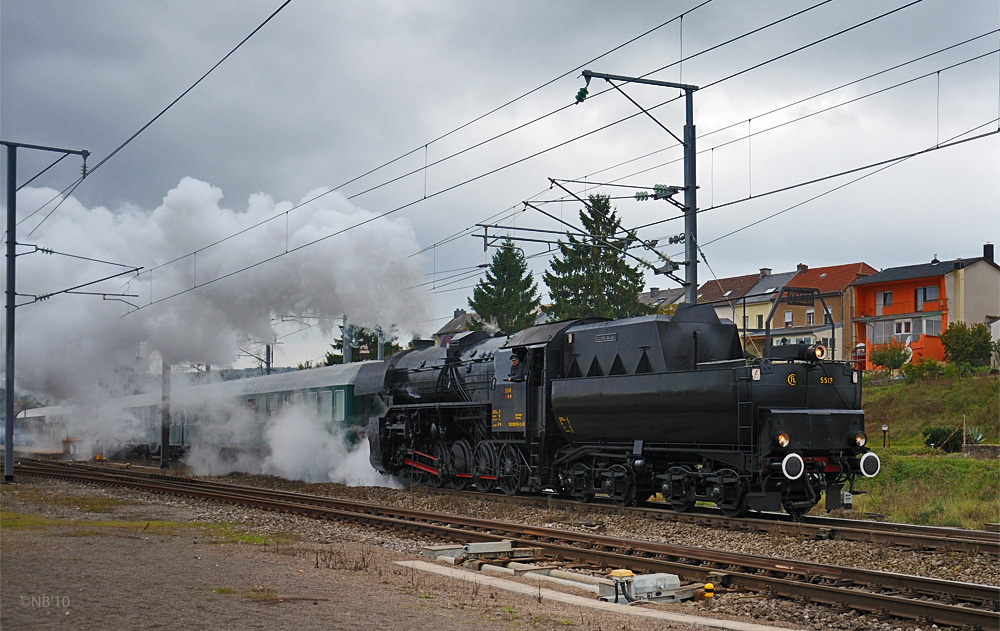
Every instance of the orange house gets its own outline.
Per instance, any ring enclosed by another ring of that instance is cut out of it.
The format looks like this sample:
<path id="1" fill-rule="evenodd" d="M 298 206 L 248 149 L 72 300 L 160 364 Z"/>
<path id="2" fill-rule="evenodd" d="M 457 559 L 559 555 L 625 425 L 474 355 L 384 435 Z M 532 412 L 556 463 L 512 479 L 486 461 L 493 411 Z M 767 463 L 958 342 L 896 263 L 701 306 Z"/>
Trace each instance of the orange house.
<path id="1" fill-rule="evenodd" d="M 993 259 L 993 245 L 987 244 L 984 248 L 984 257 L 940 262 L 936 257 L 930 263 L 891 268 L 853 282 L 854 298 L 853 322 L 856 342 L 853 358 L 865 369 L 872 369 L 869 349 L 896 340 L 912 350 L 912 359 L 927 358 L 943 361 L 946 356 L 939 335 L 954 321 L 978 322 L 997 309 L 997 275 L 1000 269 Z M 984 304 L 971 309 L 967 305 L 973 299 L 980 301 Z"/>

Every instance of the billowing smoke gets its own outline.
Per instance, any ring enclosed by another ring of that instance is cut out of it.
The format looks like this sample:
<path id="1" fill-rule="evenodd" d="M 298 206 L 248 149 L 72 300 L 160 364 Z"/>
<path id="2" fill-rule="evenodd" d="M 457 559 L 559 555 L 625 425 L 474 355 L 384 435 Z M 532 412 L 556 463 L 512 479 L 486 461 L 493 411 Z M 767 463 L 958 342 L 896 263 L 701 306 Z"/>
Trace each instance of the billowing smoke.
<path id="1" fill-rule="evenodd" d="M 376 472 L 369 463 L 368 440 L 348 435 L 347 430 L 321 420 L 314 411 L 303 406 L 288 406 L 262 426 L 254 420 L 253 415 L 245 410 L 231 412 L 228 420 L 202 424 L 191 442 L 191 449 L 184 463 L 197 475 L 223 475 L 234 471 L 269 474 L 309 482 L 332 482 L 355 486 L 395 486 L 393 480 Z M 218 409 L 211 416 L 221 419 Z"/>
<path id="2" fill-rule="evenodd" d="M 149 373 L 149 363 L 163 358 L 172 364 L 187 362 L 225 366 L 233 363 L 239 342 L 249 337 L 262 341 L 273 340 L 272 319 L 276 316 L 319 318 L 319 329 L 327 334 L 345 312 L 354 324 L 412 331 L 425 318 L 426 297 L 406 288 L 421 284 L 418 262 L 404 256 L 419 249 L 411 225 L 404 219 L 378 219 L 338 235 L 323 239 L 374 217 L 335 191 L 290 212 L 293 202 L 276 202 L 265 194 L 252 195 L 244 209 L 222 207 L 223 191 L 202 181 L 185 177 L 154 211 L 133 207 L 88 209 L 71 197 L 32 235 L 28 236 L 42 212 L 19 227 L 20 253 L 39 246 L 84 259 L 35 252 L 18 258 L 18 293 L 37 296 L 87 283 L 125 270 L 106 263 L 145 267 L 138 276 L 129 275 L 78 290 L 101 295 L 61 295 L 17 309 L 17 390 L 60 401 L 98 398 L 135 391 L 135 376 Z M 19 217 L 43 205 L 57 193 L 50 189 L 25 189 L 18 194 Z M 302 197 L 306 201 L 325 191 L 317 189 Z M 317 356 L 328 349 L 318 344 Z"/>
<path id="3" fill-rule="evenodd" d="M 369 463 L 369 453 L 367 440 L 359 443 L 353 448 L 349 446 L 343 431 L 331 430 L 315 415 L 300 408 L 293 407 L 284 411 L 265 429 L 265 439 L 269 452 L 263 464 L 263 472 L 287 478 L 318 482 L 330 481 L 352 485 L 387 485 L 389 479 L 375 471 Z"/>
<path id="4" fill-rule="evenodd" d="M 133 207 L 88 209 L 71 197 L 31 235 L 42 213 L 24 221 L 19 229 L 18 292 L 24 305 L 17 310 L 17 390 L 69 409 L 70 414 L 22 436 L 23 442 L 55 447 L 71 436 L 78 458 L 121 446 L 159 443 L 159 362 L 230 366 L 246 338 L 272 341 L 274 317 L 309 318 L 328 334 L 346 312 L 352 324 L 411 332 L 425 318 L 426 297 L 406 288 L 419 285 L 422 275 L 416 260 L 403 258 L 418 249 L 412 227 L 403 219 L 378 219 L 334 191 L 293 210 L 293 202 L 277 203 L 265 194 L 253 195 L 243 210 L 222 206 L 222 191 L 204 182 L 185 177 L 153 211 Z M 233 400 L 198 401 L 203 422 L 185 428 L 184 443 L 191 448 L 188 461 L 199 473 L 264 472 L 306 480 L 385 484 L 367 462 L 367 440 L 350 447 L 339 429 L 325 426 L 315 415 L 291 408 L 264 423 Z M 54 190 L 26 188 L 17 195 L 20 218 L 54 198 Z M 173 402 L 183 409 L 187 389 L 182 368 L 172 370 Z M 133 267 L 142 266 L 144 271 L 86 285 Z M 79 289 L 33 303 L 31 298 L 75 287 Z M 152 394 L 122 402 L 119 398 L 142 391 Z M 325 341 L 317 343 L 316 357 L 329 350 Z M 327 191 L 315 190 L 302 197 L 308 201 Z"/>

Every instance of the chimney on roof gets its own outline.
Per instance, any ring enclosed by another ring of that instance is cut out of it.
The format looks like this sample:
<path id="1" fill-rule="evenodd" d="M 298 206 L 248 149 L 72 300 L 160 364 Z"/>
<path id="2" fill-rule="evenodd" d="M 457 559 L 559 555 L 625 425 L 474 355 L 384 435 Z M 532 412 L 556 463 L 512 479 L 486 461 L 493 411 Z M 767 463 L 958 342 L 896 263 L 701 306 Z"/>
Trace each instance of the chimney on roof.
<path id="1" fill-rule="evenodd" d="M 992 263 L 995 262 L 994 255 L 994 245 L 991 243 L 986 243 L 983 247 L 983 258 Z"/>
<path id="2" fill-rule="evenodd" d="M 650 297 L 652 298 L 657 296 L 659 292 L 659 288 L 657 287 L 651 287 L 650 290 Z"/>
<path id="3" fill-rule="evenodd" d="M 932 265 L 936 265 L 940 263 L 939 259 L 938 259 L 936 254 L 935 254 L 931 262 Z"/>
<path id="4" fill-rule="evenodd" d="M 763 278 L 770 275 L 772 271 L 771 268 L 760 268 L 760 277 Z"/>
<path id="5" fill-rule="evenodd" d="M 965 267 L 965 262 L 961 259 L 956 259 L 954 263 L 954 268 L 955 270 L 962 269 Z"/>
<path id="6" fill-rule="evenodd" d="M 466 311 L 463 309 L 455 309 L 453 319 L 457 319 L 458 318 L 462 315 L 466 315 Z"/>
<path id="7" fill-rule="evenodd" d="M 797 272 L 799 273 L 803 273 L 807 271 L 808 271 L 808 267 L 806 264 L 800 263 L 797 266 Z"/>

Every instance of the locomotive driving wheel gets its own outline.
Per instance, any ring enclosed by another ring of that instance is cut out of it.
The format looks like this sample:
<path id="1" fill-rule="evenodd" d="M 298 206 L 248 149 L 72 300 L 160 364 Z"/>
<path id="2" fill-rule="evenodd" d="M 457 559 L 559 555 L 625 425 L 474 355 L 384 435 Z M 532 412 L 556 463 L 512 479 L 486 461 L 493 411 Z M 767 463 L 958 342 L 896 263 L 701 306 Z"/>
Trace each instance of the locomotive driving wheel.
<path id="1" fill-rule="evenodd" d="M 429 450 L 429 455 L 436 459 L 437 468 L 439 472 L 438 475 L 427 474 L 425 484 L 430 487 L 439 488 L 444 484 L 446 473 L 450 468 L 448 462 L 448 457 L 449 453 L 442 441 L 438 440 L 431 443 Z"/>
<path id="2" fill-rule="evenodd" d="M 507 444 L 500 450 L 497 467 L 497 482 L 504 494 L 509 495 L 515 495 L 526 479 L 527 473 L 522 456 L 515 445 Z"/>
<path id="3" fill-rule="evenodd" d="M 472 465 L 472 477 L 473 483 L 479 492 L 486 493 L 493 490 L 496 485 L 497 454 L 495 446 L 491 443 L 483 441 L 478 444 L 475 449 Z"/>
<path id="4" fill-rule="evenodd" d="M 471 444 L 466 439 L 459 439 L 452 444 L 450 450 L 450 462 L 453 475 L 449 481 L 449 486 L 454 489 L 459 490 L 464 490 L 472 483 L 472 474 L 473 452 Z"/>

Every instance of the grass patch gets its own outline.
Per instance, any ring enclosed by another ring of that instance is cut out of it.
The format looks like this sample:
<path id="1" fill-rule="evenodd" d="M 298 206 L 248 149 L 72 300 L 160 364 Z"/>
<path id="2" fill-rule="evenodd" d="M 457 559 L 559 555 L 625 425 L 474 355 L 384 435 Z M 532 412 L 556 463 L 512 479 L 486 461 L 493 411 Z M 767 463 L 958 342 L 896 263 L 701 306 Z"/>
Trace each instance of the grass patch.
<path id="1" fill-rule="evenodd" d="M 986 443 L 995 444 L 1000 442 L 1000 377 L 993 375 L 972 377 L 944 377 L 922 380 L 902 380 L 886 385 L 865 387 L 863 394 L 863 405 L 866 415 L 866 429 L 872 446 L 882 445 L 882 423 L 889 425 L 893 452 L 914 454 L 931 453 L 931 449 L 924 445 L 922 431 L 925 426 L 957 427 L 960 434 L 964 415 L 967 428 L 977 427 L 983 430 Z"/>
<path id="2" fill-rule="evenodd" d="M 62 525 L 62 521 L 10 511 L 0 511 L 0 530 L 44 530 L 51 526 L 55 526 Z"/>
<path id="3" fill-rule="evenodd" d="M 198 525 L 178 522 L 149 521 L 95 520 L 83 520 L 64 518 L 48 518 L 11 511 L 0 512 L 0 529 L 44 531 L 63 530 L 62 534 L 73 536 L 88 536 L 101 534 L 142 533 L 161 535 L 174 535 Z"/>
<path id="4" fill-rule="evenodd" d="M 854 509 L 862 512 L 883 515 L 890 521 L 925 525 L 982 528 L 984 524 L 1000 521 L 1000 462 L 993 460 L 974 460 L 932 449 L 924 444 L 923 429 L 929 425 L 957 429 L 961 435 L 964 414 L 967 428 L 978 427 L 984 432 L 984 443 L 997 444 L 1000 440 L 1000 378 L 996 375 L 968 377 L 941 377 L 929 379 L 895 381 L 885 385 L 869 386 L 864 389 L 863 400 L 869 444 L 883 461 L 882 471 L 876 478 L 863 480 L 859 486 L 868 493 L 854 497 Z M 882 448 L 882 423 L 889 425 L 890 442 L 887 448 Z"/>
<path id="5" fill-rule="evenodd" d="M 83 496 L 76 496 L 42 489 L 32 488 L 2 487 L 3 496 L 21 501 L 89 512 L 109 512 L 117 507 L 141 504 L 140 502 L 107 497 Z"/>
<path id="6" fill-rule="evenodd" d="M 2 511 L 0 515 L 0 529 L 9 530 L 48 532 L 61 536 L 87 537 L 104 535 L 121 536 L 169 536 L 186 535 L 205 539 L 205 543 L 222 544 L 274 545 L 295 542 L 297 538 L 290 535 L 265 535 L 246 532 L 234 524 L 220 524 L 204 522 L 179 522 L 148 520 L 142 521 L 73 519 L 41 517 L 13 511 Z"/>
<path id="7" fill-rule="evenodd" d="M 299 541 L 298 537 L 287 533 L 267 535 L 249 532 L 234 524 L 223 523 L 223 524 L 200 522 L 195 522 L 211 540 L 207 543 L 219 544 L 273 545 L 293 543 Z"/>
<path id="8" fill-rule="evenodd" d="M 854 509 L 862 512 L 884 515 L 893 522 L 981 529 L 985 523 L 1000 522 L 1000 462 L 993 460 L 972 460 L 956 454 L 927 456 L 901 455 L 878 450 L 883 465 L 882 472 L 875 478 L 864 481 L 860 487 L 868 493 L 854 497 Z"/>

